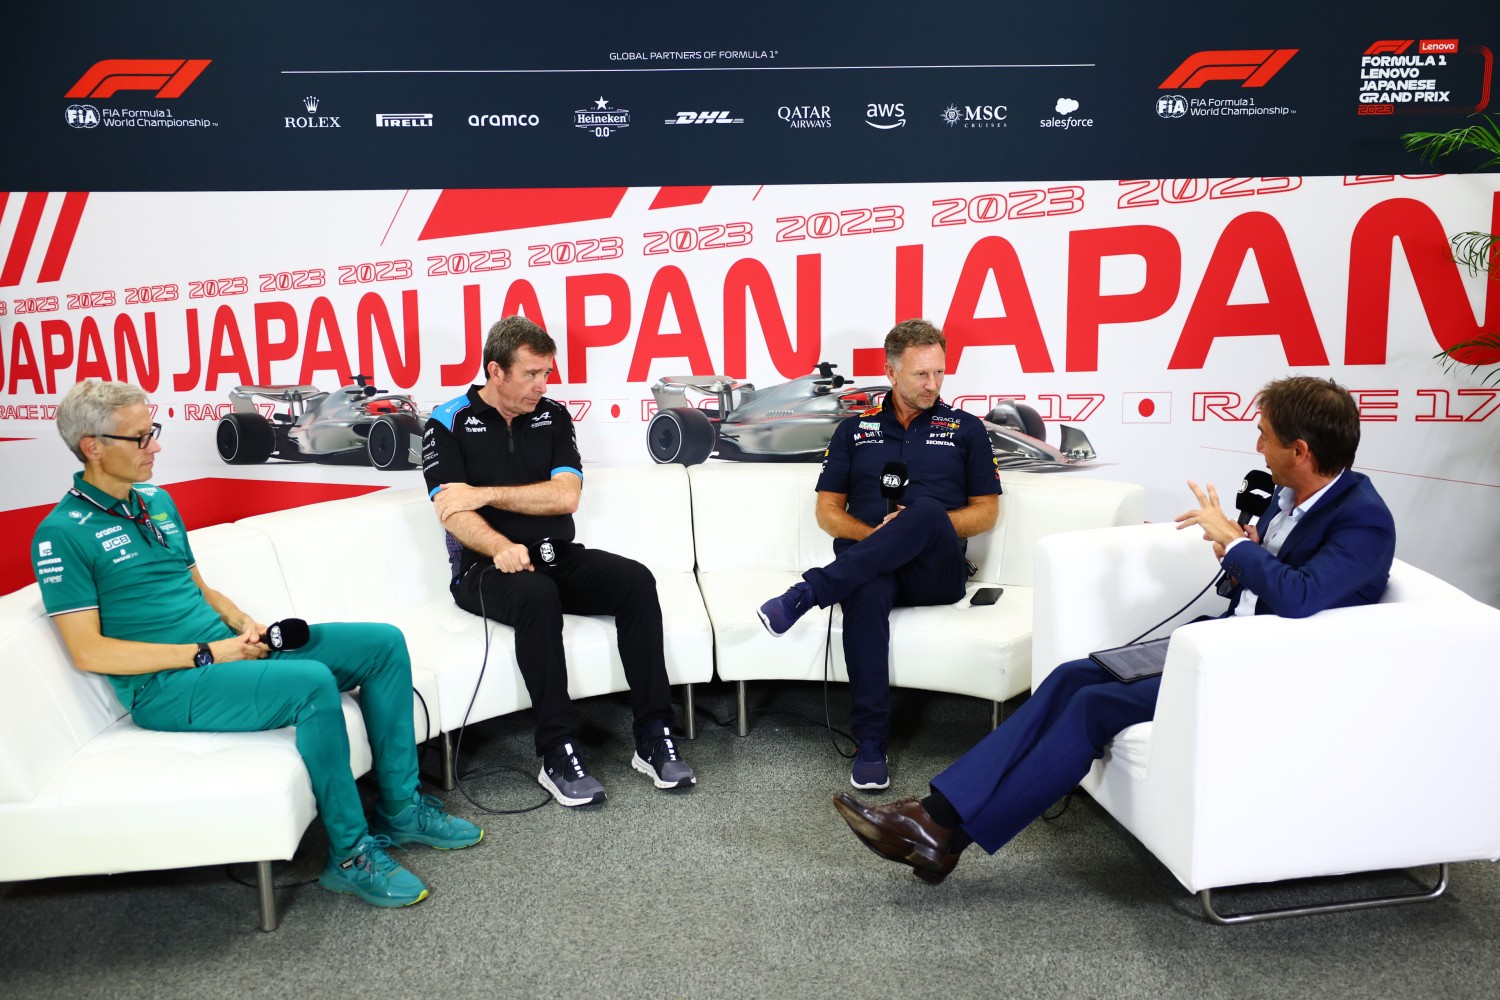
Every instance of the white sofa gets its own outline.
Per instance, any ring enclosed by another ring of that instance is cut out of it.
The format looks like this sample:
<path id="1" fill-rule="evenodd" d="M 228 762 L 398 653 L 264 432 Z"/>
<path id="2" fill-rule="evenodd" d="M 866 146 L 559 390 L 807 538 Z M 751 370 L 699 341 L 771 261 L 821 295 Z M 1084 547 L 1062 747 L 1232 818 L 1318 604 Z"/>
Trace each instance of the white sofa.
<path id="1" fill-rule="evenodd" d="M 0 881 L 248 862 L 257 863 L 261 928 L 273 931 L 276 920 L 270 861 L 291 858 L 317 809 L 290 729 L 244 734 L 183 734 L 146 731 L 132 724 L 104 678 L 74 670 L 33 585 L 0 598 L 0 672 L 6 683 L 0 719 Z M 423 487 L 416 486 L 269 514 L 194 531 L 190 534 L 203 576 L 264 623 L 290 616 L 319 620 L 385 620 L 402 626 L 413 658 L 414 685 L 427 707 L 413 701 L 417 737 L 452 733 L 467 719 L 472 723 L 530 706 L 515 663 L 510 628 L 493 624 L 489 661 L 478 693 L 485 623 L 452 605 L 444 537 Z M 586 469 L 584 499 L 576 519 L 579 539 L 640 559 L 653 570 L 663 602 L 668 673 L 674 685 L 707 681 L 713 673 L 709 622 L 694 580 L 687 477 L 680 466 Z M 626 689 L 610 619 L 568 617 L 564 625 L 572 694 L 578 698 Z M 370 754 L 356 703 L 345 695 L 355 775 L 370 768 Z M 692 718 L 690 689 L 684 716 Z"/>
<path id="2" fill-rule="evenodd" d="M 745 683 L 754 680 L 818 680 L 824 676 L 827 612 L 813 611 L 778 639 L 767 634 L 756 614 L 758 606 L 796 582 L 804 570 L 832 560 L 832 539 L 817 526 L 814 509 L 818 465 L 743 465 L 721 463 L 692 466 L 690 472 L 698 581 L 712 621 L 718 676 L 738 684 L 738 733 L 748 733 Z M 998 527 L 969 541 L 969 558 L 980 567 L 967 588 L 970 594 L 981 586 L 1004 586 L 1003 596 L 992 606 L 951 605 L 897 609 L 891 614 L 891 682 L 897 686 L 970 695 L 995 702 L 995 721 L 1000 703 L 1030 688 L 1032 623 L 1032 550 L 1036 539 L 1054 532 L 1141 522 L 1145 492 L 1137 485 L 1058 474 L 1003 472 Z M 848 682 L 842 647 L 842 615 L 836 606 L 833 614 L 831 679 Z"/>
<path id="3" fill-rule="evenodd" d="M 1431 898 L 1444 891 L 1450 862 L 1500 858 L 1500 756 L 1494 748 L 1494 706 L 1500 703 L 1500 674 L 1493 661 L 1500 644 L 1500 614 L 1438 579 L 1398 559 L 1382 604 L 1332 610 L 1301 620 L 1262 616 L 1185 626 L 1173 633 L 1154 720 L 1122 731 L 1080 785 L 1152 852 L 1201 903 L 1211 921 L 1226 923 Z M 1185 603 L 1218 569 L 1201 533 L 1163 524 L 1052 535 L 1036 545 L 1037 607 L 1032 673 L 1036 685 L 1059 663 L 1128 641 Z M 1426 865 L 1442 865 L 1435 888 L 1410 895 L 1225 915 L 1215 910 L 1212 892 L 1223 887 Z M 1211 592 L 1173 621 L 1222 612 L 1226 603 Z"/>

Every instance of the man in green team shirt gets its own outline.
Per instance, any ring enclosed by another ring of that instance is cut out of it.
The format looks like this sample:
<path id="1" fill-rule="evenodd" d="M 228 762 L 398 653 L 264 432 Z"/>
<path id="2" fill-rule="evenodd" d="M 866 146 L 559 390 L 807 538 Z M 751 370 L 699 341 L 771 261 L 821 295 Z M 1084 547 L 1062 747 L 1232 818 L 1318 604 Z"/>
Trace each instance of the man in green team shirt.
<path id="1" fill-rule="evenodd" d="M 410 662 L 403 634 L 390 624 L 334 623 L 311 626 L 309 642 L 297 649 L 272 651 L 261 639 L 264 628 L 201 577 L 180 515 L 165 490 L 146 485 L 161 447 L 144 391 L 129 383 L 88 381 L 75 385 L 60 402 L 55 423 L 65 443 L 84 464 L 72 487 L 36 530 L 31 553 L 44 604 L 78 669 L 105 675 L 138 726 L 168 731 L 257 731 L 295 725 L 295 737 L 331 844 L 320 884 L 385 907 L 417 904 L 429 894 L 422 881 L 388 856 L 387 846 L 417 843 L 448 849 L 472 846 L 484 836 L 480 827 L 446 813 L 441 802 L 419 790 L 413 724 Z M 339 693 L 358 687 L 380 799 L 368 824 L 350 768 L 348 737 Z"/>

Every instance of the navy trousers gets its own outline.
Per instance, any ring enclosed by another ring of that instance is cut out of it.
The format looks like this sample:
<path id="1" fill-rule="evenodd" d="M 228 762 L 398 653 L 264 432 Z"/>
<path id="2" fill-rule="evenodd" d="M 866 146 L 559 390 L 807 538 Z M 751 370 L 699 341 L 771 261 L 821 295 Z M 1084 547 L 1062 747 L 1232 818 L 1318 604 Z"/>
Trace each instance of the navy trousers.
<path id="1" fill-rule="evenodd" d="M 1087 658 L 1066 662 L 1049 675 L 1019 710 L 930 783 L 950 802 L 960 816 L 962 829 L 990 854 L 999 849 L 1078 783 L 1114 736 L 1131 725 L 1153 719 L 1161 677 L 1123 683 Z"/>
<path id="2" fill-rule="evenodd" d="M 820 608 L 839 603 L 843 611 L 843 642 L 851 696 L 851 728 L 855 739 L 886 739 L 889 728 L 889 615 L 892 607 L 949 604 L 962 598 L 967 580 L 964 543 L 957 535 L 944 507 L 933 499 L 923 498 L 912 503 L 874 533 L 844 549 L 831 564 L 804 572 Z"/>

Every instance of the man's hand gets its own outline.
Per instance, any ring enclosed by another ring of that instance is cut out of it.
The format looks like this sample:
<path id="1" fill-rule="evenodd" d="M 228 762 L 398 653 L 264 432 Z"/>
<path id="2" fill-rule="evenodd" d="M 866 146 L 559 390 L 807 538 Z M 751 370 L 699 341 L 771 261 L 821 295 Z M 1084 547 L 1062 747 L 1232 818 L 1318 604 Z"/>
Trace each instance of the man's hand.
<path id="1" fill-rule="evenodd" d="M 504 573 L 512 573 L 522 571 L 530 571 L 534 569 L 528 548 L 523 545 L 515 543 L 507 543 L 494 554 L 493 561 L 495 567 Z"/>
<path id="2" fill-rule="evenodd" d="M 870 532 L 872 534 L 887 523 L 893 519 L 899 514 L 907 508 L 899 505 L 896 510 L 884 516 L 881 522 L 873 527 Z"/>
<path id="3" fill-rule="evenodd" d="M 1215 552 L 1223 557 L 1219 546 L 1224 546 L 1247 535 L 1238 523 L 1228 518 L 1222 511 L 1216 490 L 1212 484 L 1208 484 L 1204 492 L 1190 479 L 1187 484 L 1197 500 L 1199 507 L 1179 515 L 1174 519 L 1179 530 L 1194 524 L 1203 529 L 1203 538 L 1216 544 Z"/>
<path id="4" fill-rule="evenodd" d="M 269 655 L 269 647 L 259 641 L 260 629 L 251 622 L 240 635 L 217 641 L 209 644 L 215 663 L 262 659 Z"/>
<path id="5" fill-rule="evenodd" d="M 445 521 L 451 514 L 463 511 L 473 511 L 488 505 L 487 488 L 473 486 L 463 483 L 447 483 L 441 485 L 434 499 L 435 509 L 441 521 Z"/>
<path id="6" fill-rule="evenodd" d="M 1243 536 L 1254 544 L 1259 544 L 1258 529 L 1252 524 L 1246 524 L 1243 529 Z M 1216 559 L 1222 561 L 1227 549 L 1226 545 L 1217 541 L 1213 541 L 1213 548 Z"/>

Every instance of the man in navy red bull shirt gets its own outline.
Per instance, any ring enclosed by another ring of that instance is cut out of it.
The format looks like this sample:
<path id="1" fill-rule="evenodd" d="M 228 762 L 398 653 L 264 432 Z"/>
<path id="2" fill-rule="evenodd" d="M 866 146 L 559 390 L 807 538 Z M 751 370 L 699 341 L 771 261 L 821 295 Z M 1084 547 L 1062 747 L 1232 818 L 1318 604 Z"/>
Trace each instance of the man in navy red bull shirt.
<path id="1" fill-rule="evenodd" d="M 941 330 L 921 318 L 900 322 L 885 338 L 886 375 L 892 386 L 881 405 L 839 425 L 830 441 L 817 487 L 816 514 L 819 525 L 834 538 L 835 561 L 803 573 L 804 580 L 761 606 L 759 616 L 771 635 L 782 635 L 813 606 L 842 605 L 843 641 L 851 695 L 851 725 L 857 746 L 850 779 L 855 789 L 880 790 L 890 786 L 886 750 L 889 727 L 889 614 L 892 607 L 949 604 L 963 597 L 968 576 L 965 539 L 990 530 L 996 522 L 1001 488 L 989 438 L 979 417 L 953 408 L 938 397 L 945 373 L 946 340 Z M 890 513 L 881 480 L 895 465 L 904 465 L 908 482 L 897 509 Z"/>

